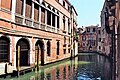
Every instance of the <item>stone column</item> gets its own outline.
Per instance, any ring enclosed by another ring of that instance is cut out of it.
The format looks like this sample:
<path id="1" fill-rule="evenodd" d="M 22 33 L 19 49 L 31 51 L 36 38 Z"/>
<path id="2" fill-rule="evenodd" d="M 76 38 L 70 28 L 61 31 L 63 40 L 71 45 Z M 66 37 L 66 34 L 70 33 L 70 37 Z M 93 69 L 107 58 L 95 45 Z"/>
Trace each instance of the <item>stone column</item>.
<path id="1" fill-rule="evenodd" d="M 26 0 L 23 0 L 23 14 L 24 18 L 22 23 L 25 24 L 25 13 L 26 9 L 25 11 L 26 7 Z"/>
<path id="2" fill-rule="evenodd" d="M 14 56 L 14 54 L 12 52 L 12 47 L 13 43 L 12 36 L 8 37 L 10 38 L 10 56 L 9 54 L 10 58 L 10 63 L 14 64 L 12 63 L 13 61 L 12 60 Z"/>
<path id="3" fill-rule="evenodd" d="M 43 40 L 44 42 L 44 64 L 46 64 L 47 54 L 47 40 Z"/>
<path id="4" fill-rule="evenodd" d="M 52 26 L 53 28 L 52 23 L 52 14 L 54 13 L 51 13 L 51 32 L 52 30 Z"/>
<path id="5" fill-rule="evenodd" d="M 46 31 L 47 21 L 47 10 L 45 8 L 45 29 Z"/>
<path id="6" fill-rule="evenodd" d="M 33 47 L 34 42 L 32 42 L 33 38 L 32 36 L 32 38 L 28 38 L 29 40 L 30 45 L 29 43 L 30 48 L 29 52 L 28 56 L 29 54 L 28 59 L 28 63 L 31 65 L 35 64 L 34 63 L 34 59 L 33 61 L 34 57 L 33 59 L 34 54 L 33 56 L 34 52 L 33 51 L 34 45 Z"/>
<path id="7" fill-rule="evenodd" d="M 12 15 L 12 22 L 15 22 L 15 16 L 16 4 L 16 0 L 12 0 L 12 11 L 11 9 Z"/>
<path id="8" fill-rule="evenodd" d="M 31 15 L 32 23 L 32 28 L 34 25 L 34 2 L 32 2 L 32 17 Z"/>
<path id="9" fill-rule="evenodd" d="M 41 23 L 41 6 L 39 6 L 39 25 L 40 23 L 39 27 L 40 29 Z"/>

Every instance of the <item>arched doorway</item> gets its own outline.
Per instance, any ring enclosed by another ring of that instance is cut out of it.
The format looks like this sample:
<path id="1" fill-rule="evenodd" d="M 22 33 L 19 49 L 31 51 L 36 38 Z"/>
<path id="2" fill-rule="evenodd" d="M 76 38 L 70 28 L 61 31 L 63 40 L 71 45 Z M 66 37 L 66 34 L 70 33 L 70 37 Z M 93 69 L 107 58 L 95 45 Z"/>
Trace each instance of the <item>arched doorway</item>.
<path id="1" fill-rule="evenodd" d="M 10 44 L 10 40 L 6 37 L 2 36 L 1 38 L 0 36 L 0 62 L 9 62 L 9 56 Z"/>
<path id="2" fill-rule="evenodd" d="M 59 55 L 59 47 L 60 45 L 58 40 L 57 43 L 57 48 L 56 52 L 57 50 L 57 55 Z"/>
<path id="3" fill-rule="evenodd" d="M 50 56 L 50 50 L 51 52 L 50 45 L 50 41 L 48 41 L 47 44 L 47 56 Z"/>
<path id="4" fill-rule="evenodd" d="M 38 40 L 35 45 L 35 60 L 37 63 L 38 64 L 44 65 L 44 45 L 43 41 L 39 40 Z"/>
<path id="5" fill-rule="evenodd" d="M 20 45 L 20 49 L 19 53 L 20 51 L 20 55 L 19 64 L 20 62 L 19 66 L 29 66 L 30 65 L 28 61 L 30 60 L 28 60 L 29 58 L 29 53 L 30 55 L 29 49 L 30 51 L 30 46 L 28 41 L 25 39 L 24 38 L 20 39 L 17 43 L 16 48 L 16 67 L 18 63 L 18 48 Z"/>

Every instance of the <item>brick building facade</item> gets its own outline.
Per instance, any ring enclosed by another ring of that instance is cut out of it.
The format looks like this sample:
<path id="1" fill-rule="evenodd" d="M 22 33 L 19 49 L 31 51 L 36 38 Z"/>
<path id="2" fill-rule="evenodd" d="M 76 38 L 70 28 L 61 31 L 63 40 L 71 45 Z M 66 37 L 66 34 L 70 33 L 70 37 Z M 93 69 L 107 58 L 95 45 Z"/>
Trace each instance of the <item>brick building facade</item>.
<path id="1" fill-rule="evenodd" d="M 111 42 L 112 44 L 111 37 L 112 39 L 111 35 L 112 36 L 109 32 L 109 31 L 106 27 L 108 26 L 106 25 L 110 23 L 110 22 L 106 24 L 105 21 L 106 23 L 106 12 L 105 14 L 107 4 L 105 3 L 104 3 L 101 13 L 100 17 L 101 19 L 101 43 L 102 49 L 102 53 L 108 56 L 111 56 L 112 55 L 111 51 L 112 53 L 112 47 Z"/>
<path id="2" fill-rule="evenodd" d="M 105 3 L 105 8 L 104 12 L 105 16 L 105 22 L 104 20 L 105 26 L 105 30 L 106 28 L 107 33 L 111 34 L 111 39 L 112 43 L 111 41 L 112 48 L 111 52 L 112 54 L 111 59 L 112 57 L 113 65 L 112 63 L 113 67 L 113 71 L 112 80 L 119 80 L 120 78 L 120 48 L 119 50 L 120 46 L 120 34 L 119 36 L 120 32 L 120 1 L 118 0 L 105 0 L 104 5 Z"/>
<path id="3" fill-rule="evenodd" d="M 70 57 L 73 49 L 73 36 L 72 38 L 73 30 L 73 25 L 74 23 L 71 18 L 75 18 L 70 16 L 74 15 L 70 13 L 73 7 L 72 7 L 68 0 L 60 0 L 62 1 L 56 0 L 7 0 L 7 4 L 5 0 L 0 0 L 0 67 L 2 67 L 1 72 L 1 74 L 5 74 L 4 69 L 5 71 L 5 64 L 8 64 L 8 68 L 11 68 L 11 71 L 7 71 L 6 73 L 12 72 L 13 70 L 17 70 L 17 66 L 23 67 L 24 66 L 34 66 L 38 64 L 42 65 L 53 62 L 61 60 Z M 75 12 L 76 16 L 77 18 L 77 12 L 76 14 Z M 75 23 L 77 23 L 76 20 Z"/>
<path id="4" fill-rule="evenodd" d="M 78 32 L 79 38 L 79 42 L 78 40 L 79 46 L 79 52 L 84 52 L 97 51 L 97 43 L 98 45 L 97 40 L 97 30 L 98 26 L 88 26 L 87 28 L 86 26 L 84 30 L 83 28 L 83 32 Z"/>

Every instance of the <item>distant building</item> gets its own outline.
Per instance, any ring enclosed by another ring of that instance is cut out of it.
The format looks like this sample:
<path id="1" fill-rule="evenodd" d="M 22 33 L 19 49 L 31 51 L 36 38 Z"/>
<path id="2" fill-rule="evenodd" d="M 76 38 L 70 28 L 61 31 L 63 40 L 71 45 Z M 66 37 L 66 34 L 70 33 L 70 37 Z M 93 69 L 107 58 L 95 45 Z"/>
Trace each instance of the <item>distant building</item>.
<path id="1" fill-rule="evenodd" d="M 78 33 L 79 37 L 79 52 L 84 52 L 97 51 L 97 43 L 98 45 L 97 40 L 97 30 L 98 26 L 87 26 L 89 27 L 85 27 L 83 30 L 83 31 L 78 32 L 79 34 Z"/>

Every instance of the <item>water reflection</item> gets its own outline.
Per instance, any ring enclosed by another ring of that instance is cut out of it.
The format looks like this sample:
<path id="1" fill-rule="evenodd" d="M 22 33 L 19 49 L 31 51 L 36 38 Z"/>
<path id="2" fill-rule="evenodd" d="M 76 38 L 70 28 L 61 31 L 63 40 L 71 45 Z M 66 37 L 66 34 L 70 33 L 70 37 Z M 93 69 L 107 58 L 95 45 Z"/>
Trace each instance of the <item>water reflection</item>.
<path id="1" fill-rule="evenodd" d="M 37 71 L 29 73 L 19 77 L 20 78 L 11 78 L 11 80 L 111 80 L 111 75 L 110 64 L 107 59 L 101 56 L 95 54 L 93 55 L 82 55 L 77 57 L 73 60 L 72 61 L 68 60 L 53 64 L 45 66 L 40 69 L 41 70 L 37 72 Z"/>
<path id="2" fill-rule="evenodd" d="M 109 62 L 108 59 L 104 58 L 103 56 L 95 55 L 90 55 L 86 56 L 79 56 L 78 58 L 79 62 L 81 59 L 87 61 L 94 62 L 90 64 L 80 65 L 78 65 L 78 67 L 77 71 L 78 71 L 74 79 L 78 78 L 76 79 L 79 80 L 111 80 L 111 67 Z"/>

